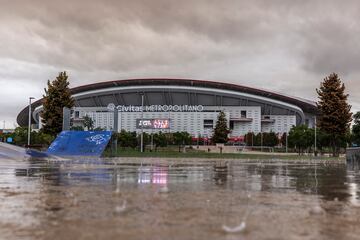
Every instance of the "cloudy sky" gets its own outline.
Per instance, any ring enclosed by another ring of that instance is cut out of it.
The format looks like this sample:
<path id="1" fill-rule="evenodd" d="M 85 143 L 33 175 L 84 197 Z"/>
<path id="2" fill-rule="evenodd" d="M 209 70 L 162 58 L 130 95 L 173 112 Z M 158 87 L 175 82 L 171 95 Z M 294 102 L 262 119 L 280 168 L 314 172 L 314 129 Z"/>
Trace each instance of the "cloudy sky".
<path id="1" fill-rule="evenodd" d="M 70 76 L 71 87 L 107 80 L 133 78 L 164 77 L 204 79 L 233 83 L 262 88 L 310 99 L 316 100 L 316 89 L 324 77 L 333 72 L 337 72 L 346 85 L 354 111 L 360 110 L 360 2 L 356 0 L 352 1 L 325 0 L 321 1 L 295 0 L 161 0 L 66 0 L 60 1 L 38 0 L 0 0 L 0 82 L 1 86 L 0 103 L 0 129 L 4 119 L 8 128 L 14 127 L 17 114 L 27 104 L 28 96 L 41 97 L 48 79 L 52 79 L 61 71 L 66 70 Z"/>

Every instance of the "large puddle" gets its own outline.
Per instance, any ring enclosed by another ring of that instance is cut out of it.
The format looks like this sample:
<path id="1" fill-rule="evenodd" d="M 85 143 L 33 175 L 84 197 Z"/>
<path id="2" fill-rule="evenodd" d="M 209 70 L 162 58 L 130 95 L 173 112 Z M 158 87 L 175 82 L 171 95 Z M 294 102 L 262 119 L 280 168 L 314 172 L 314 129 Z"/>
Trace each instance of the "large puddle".
<path id="1" fill-rule="evenodd" d="M 360 239 L 360 174 L 356 166 L 348 166 L 343 162 L 319 161 L 310 160 L 298 161 L 270 160 L 266 161 L 183 159 L 108 159 L 59 161 L 29 160 L 0 160 L 0 239 L 7 239 Z"/>

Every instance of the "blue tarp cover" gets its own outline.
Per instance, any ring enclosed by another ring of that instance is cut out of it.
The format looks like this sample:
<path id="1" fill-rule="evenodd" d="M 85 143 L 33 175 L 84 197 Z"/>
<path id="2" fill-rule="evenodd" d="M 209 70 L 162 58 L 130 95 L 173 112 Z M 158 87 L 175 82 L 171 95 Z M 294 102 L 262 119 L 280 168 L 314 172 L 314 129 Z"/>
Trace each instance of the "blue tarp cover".
<path id="1" fill-rule="evenodd" d="M 62 131 L 55 140 L 51 144 L 47 151 L 48 154 L 59 156 L 101 156 L 111 137 L 112 133 L 111 131 Z"/>

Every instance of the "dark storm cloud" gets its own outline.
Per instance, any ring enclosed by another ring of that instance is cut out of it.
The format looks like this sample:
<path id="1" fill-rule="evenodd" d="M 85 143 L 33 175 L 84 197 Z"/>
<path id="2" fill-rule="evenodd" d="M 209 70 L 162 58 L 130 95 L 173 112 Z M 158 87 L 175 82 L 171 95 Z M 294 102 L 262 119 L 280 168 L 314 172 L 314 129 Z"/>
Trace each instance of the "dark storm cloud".
<path id="1" fill-rule="evenodd" d="M 252 51 L 256 53 L 277 44 L 283 44 L 284 48 L 299 47 L 291 54 L 296 54 L 306 71 L 318 73 L 327 73 L 333 71 L 348 73 L 357 69 L 356 62 L 360 59 L 359 49 L 358 4 L 354 1 L 210 1 L 172 1 L 166 0 L 150 1 L 146 0 L 136 1 L 94 1 L 84 0 L 59 2 L 35 0 L 31 1 L 8 1 L 7 7 L 0 9 L 2 17 L 11 20 L 20 33 L 29 35 L 31 42 L 25 44 L 27 51 L 20 57 L 16 48 L 4 49 L 0 53 L 22 58 L 28 61 L 37 61 L 42 64 L 59 65 L 77 69 L 89 70 L 95 68 L 127 71 L 140 65 L 157 64 L 171 64 L 197 59 L 203 51 L 201 43 L 210 57 L 216 57 L 218 51 L 225 51 L 218 46 L 224 45 L 231 49 L 242 52 Z"/>
<path id="2" fill-rule="evenodd" d="M 303 55 L 305 60 L 306 60 L 304 66 L 306 70 L 312 71 L 317 73 L 321 73 L 334 71 L 339 73 L 348 74 L 354 71 L 359 72 L 360 50 L 360 26 L 356 23 L 338 22 L 333 19 L 325 21 L 322 21 L 307 27 L 303 32 L 309 32 L 313 33 L 305 36 L 306 44 L 304 47 L 304 51 Z"/>
<path id="3" fill-rule="evenodd" d="M 5 15 L 18 23 L 18 31 L 30 35 L 31 42 L 26 43 L 27 50 L 23 56 L 19 56 L 17 49 L 2 49 L 3 53 L 28 61 L 37 61 L 43 64 L 60 65 L 85 70 L 96 68 L 125 71 L 136 68 L 140 65 L 181 63 L 201 58 L 203 53 L 216 60 L 217 55 L 228 55 L 221 46 L 226 45 L 229 52 L 232 47 L 246 52 L 248 43 L 255 47 L 266 36 L 271 37 L 271 14 L 261 14 L 266 10 L 247 4 L 241 4 L 237 1 L 176 1 L 104 1 L 100 2 L 88 1 L 77 1 L 70 4 L 56 4 L 50 1 L 34 1 L 23 4 L 15 3 L 10 5 L 10 9 Z M 12 16 L 13 12 L 21 14 Z"/>
<path id="4" fill-rule="evenodd" d="M 72 86 L 103 80 L 142 77 L 174 77 L 211 79 L 270 89 L 312 99 L 316 98 L 315 89 L 326 75 L 334 71 L 340 73 L 347 85 L 355 106 L 360 106 L 359 85 L 356 80 L 360 75 L 357 64 L 360 60 L 360 28 L 358 23 L 360 19 L 360 5 L 357 1 L 255 0 L 250 1 L 228 0 L 185 0 L 181 1 L 167 0 L 103 0 L 52 1 L 42 0 L 0 0 L 0 81 L 10 84 L 8 89 L 14 89 L 17 83 L 27 82 L 24 96 L 31 94 L 41 97 L 44 84 L 62 70 L 66 70 L 70 72 Z M 24 100 L 19 100 L 18 109 L 12 111 L 13 116 L 24 104 Z M 0 102 L 5 100 L 0 95 Z"/>

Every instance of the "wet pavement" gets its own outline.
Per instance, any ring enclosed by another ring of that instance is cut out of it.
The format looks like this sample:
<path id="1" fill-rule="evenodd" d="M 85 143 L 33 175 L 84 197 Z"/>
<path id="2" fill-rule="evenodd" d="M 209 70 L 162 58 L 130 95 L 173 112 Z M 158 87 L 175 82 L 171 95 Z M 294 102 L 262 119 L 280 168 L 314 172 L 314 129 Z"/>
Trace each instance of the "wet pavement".
<path id="1" fill-rule="evenodd" d="M 358 166 L 347 166 L 343 161 L 321 161 L 317 160 L 289 161 L 271 159 L 265 160 L 163 159 L 146 159 L 130 158 L 110 159 L 42 160 L 36 159 L 0 160 L 0 239 L 360 239 L 360 175 Z"/>

